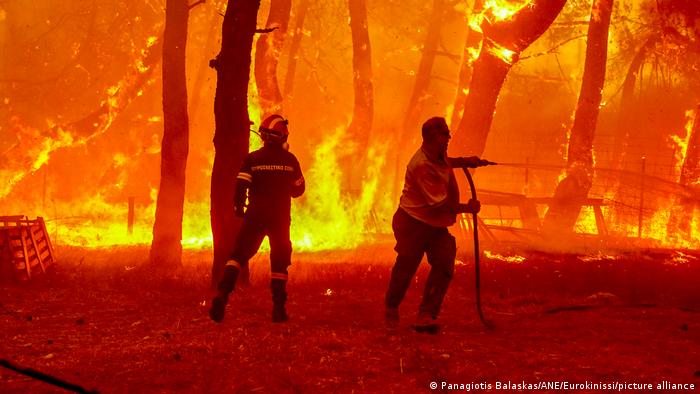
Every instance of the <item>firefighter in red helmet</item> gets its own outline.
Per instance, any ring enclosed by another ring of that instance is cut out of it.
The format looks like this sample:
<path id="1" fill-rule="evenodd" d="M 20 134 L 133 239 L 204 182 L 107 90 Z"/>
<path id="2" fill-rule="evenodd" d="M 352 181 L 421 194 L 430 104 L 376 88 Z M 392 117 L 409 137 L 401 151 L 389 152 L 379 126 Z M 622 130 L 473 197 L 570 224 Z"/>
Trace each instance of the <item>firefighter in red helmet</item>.
<path id="1" fill-rule="evenodd" d="M 288 149 L 288 120 L 277 114 L 268 117 L 263 121 L 259 129 L 259 133 L 264 143 L 263 147 L 247 155 L 237 176 L 235 199 L 235 213 L 244 219 L 231 256 L 226 263 L 222 279 L 218 285 L 218 293 L 213 300 L 209 314 L 212 320 L 219 323 L 223 320 L 229 295 L 233 291 L 240 272 L 247 269 L 249 259 L 257 253 L 264 237 L 268 235 L 270 246 L 271 274 L 271 286 L 273 305 L 272 322 L 282 322 L 288 319 L 285 308 L 288 267 L 291 263 L 290 218 L 291 199 L 301 196 L 305 190 L 305 182 L 298 160 Z M 246 207 L 246 196 L 249 202 Z"/>

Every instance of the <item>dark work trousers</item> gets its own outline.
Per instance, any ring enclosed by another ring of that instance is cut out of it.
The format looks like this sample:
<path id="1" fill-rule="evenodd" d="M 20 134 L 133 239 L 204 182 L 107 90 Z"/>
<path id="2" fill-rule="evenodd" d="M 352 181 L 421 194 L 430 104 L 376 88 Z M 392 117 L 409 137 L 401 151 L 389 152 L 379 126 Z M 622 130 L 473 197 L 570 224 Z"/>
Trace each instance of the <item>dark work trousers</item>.
<path id="1" fill-rule="evenodd" d="M 283 304 L 286 300 L 286 284 L 288 276 L 288 267 L 291 263 L 292 245 L 290 239 L 290 221 L 289 214 L 276 215 L 268 213 L 257 213 L 252 209 L 246 213 L 235 244 L 231 258 L 226 264 L 225 271 L 233 272 L 231 267 L 235 269 L 235 275 L 225 275 L 219 287 L 220 290 L 229 292 L 233 290 L 238 271 L 248 266 L 248 262 L 257 252 L 265 236 L 269 237 L 271 268 L 271 286 L 274 304 Z"/>
<path id="2" fill-rule="evenodd" d="M 397 308 L 401 303 L 423 257 L 425 253 L 431 268 L 425 287 L 422 301 L 419 310 L 419 314 L 430 314 L 434 319 L 438 316 L 442 302 L 446 293 L 454 271 L 456 248 L 455 238 L 450 234 L 446 227 L 433 227 L 412 217 L 399 207 L 392 220 L 392 226 L 397 243 L 395 249 L 398 254 L 391 276 L 390 282 L 385 300 L 387 308 Z"/>

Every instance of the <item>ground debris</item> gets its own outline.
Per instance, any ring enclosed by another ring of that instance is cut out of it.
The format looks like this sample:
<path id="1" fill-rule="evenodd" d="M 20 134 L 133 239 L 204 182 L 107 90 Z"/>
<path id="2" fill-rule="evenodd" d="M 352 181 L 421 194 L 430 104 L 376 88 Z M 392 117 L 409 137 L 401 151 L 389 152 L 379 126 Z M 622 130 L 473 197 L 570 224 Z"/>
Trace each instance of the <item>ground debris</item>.
<path id="1" fill-rule="evenodd" d="M 415 320 L 428 267 L 422 265 L 401 307 L 400 325 L 389 335 L 383 324 L 383 300 L 393 256 L 380 263 L 364 264 L 361 256 L 339 265 L 327 262 L 334 255 L 325 253 L 324 257 L 300 256 L 305 261 L 291 265 L 288 310 L 292 320 L 280 326 L 270 323 L 269 263 L 266 255 L 252 260 L 251 287 L 233 296 L 224 322 L 218 326 L 209 320 L 205 300 L 211 299 L 207 263 L 193 264 L 182 270 L 183 283 L 153 283 L 136 269 L 125 272 L 123 267 L 135 261 L 127 256 L 113 257 L 115 268 L 96 266 L 90 257 L 79 266 L 63 258 L 62 275 L 40 287 L 11 286 L 0 288 L 0 341 L 6 356 L 60 376 L 78 378 L 80 384 L 112 391 L 186 392 L 428 392 L 430 382 L 437 380 L 456 383 L 560 379 L 575 381 L 656 377 L 671 381 L 689 380 L 689 371 L 677 365 L 700 366 L 700 331 L 692 329 L 700 324 L 697 284 L 699 259 L 676 266 L 663 265 L 664 259 L 625 261 L 602 259 L 595 264 L 582 262 L 572 255 L 532 256 L 519 264 L 483 264 L 482 301 L 485 316 L 494 319 L 497 330 L 484 332 L 474 309 L 472 265 L 458 266 L 439 319 L 443 332 L 433 336 L 416 334 L 409 327 Z M 36 383 L 1 370 L 0 377 L 8 392 L 36 392 Z M 654 305 L 653 309 L 629 306 Z M 367 260 L 377 262 L 374 253 Z M 29 324 L 24 317 L 35 316 Z"/>

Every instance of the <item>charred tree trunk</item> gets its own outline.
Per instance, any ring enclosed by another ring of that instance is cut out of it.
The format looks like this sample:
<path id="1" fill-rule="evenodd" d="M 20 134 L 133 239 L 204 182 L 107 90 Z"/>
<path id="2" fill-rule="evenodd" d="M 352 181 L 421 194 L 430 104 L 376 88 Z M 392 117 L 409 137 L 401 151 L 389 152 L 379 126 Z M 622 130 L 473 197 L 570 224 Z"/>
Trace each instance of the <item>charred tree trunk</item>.
<path id="1" fill-rule="evenodd" d="M 474 57 L 474 52 L 478 51 L 479 44 L 482 40 L 482 35 L 480 31 L 476 31 L 468 24 L 466 38 L 462 56 L 462 62 L 460 66 L 458 85 L 452 113 L 450 121 L 450 125 L 451 129 L 456 129 L 463 115 L 468 91 L 472 77 Z M 482 12 L 483 8 L 483 0 L 476 0 L 472 8 L 470 16 L 476 15 Z"/>
<path id="2" fill-rule="evenodd" d="M 371 50 L 369 38 L 366 2 L 365 0 L 348 0 L 353 52 L 353 73 L 354 105 L 353 116 L 347 132 L 347 138 L 352 148 L 348 157 L 343 159 L 344 168 L 348 170 L 346 185 L 345 189 L 353 192 L 359 191 L 362 173 L 364 170 L 365 154 L 367 150 L 373 121 L 373 91 L 371 57 Z"/>
<path id="3" fill-rule="evenodd" d="M 255 68 L 254 72 L 263 118 L 270 114 L 280 112 L 282 107 L 282 96 L 278 85 L 277 74 L 277 67 L 279 59 L 283 46 L 289 20 L 291 7 L 291 0 L 272 0 L 266 26 L 268 28 L 274 28 L 274 30 L 260 36 L 257 42 L 255 56 Z"/>
<path id="4" fill-rule="evenodd" d="M 695 116 L 690 137 L 688 141 L 687 151 L 682 164 L 681 173 L 679 177 L 679 184 L 689 190 L 690 198 L 677 198 L 672 209 L 667 226 L 667 232 L 668 238 L 674 241 L 687 241 L 691 239 L 694 211 L 697 207 L 700 193 L 696 185 L 700 184 L 700 105 L 698 105 L 695 112 Z"/>
<path id="5" fill-rule="evenodd" d="M 605 78 L 607 51 L 608 35 L 613 4 L 613 0 L 594 0 L 588 29 L 586 55 L 582 85 L 568 147 L 567 164 L 567 175 L 558 185 L 555 191 L 554 197 L 545 217 L 543 225 L 546 231 L 557 232 L 572 232 L 582 204 L 585 200 L 592 184 L 593 174 L 593 142 Z"/>
<path id="6" fill-rule="evenodd" d="M 248 89 L 253 37 L 256 29 L 256 21 L 260 0 L 230 0 L 224 18 L 222 32 L 222 45 L 220 53 L 209 63 L 217 72 L 217 83 L 214 107 L 216 129 L 214 137 L 215 155 L 212 174 L 211 193 L 211 219 L 214 253 L 212 276 L 213 285 L 218 283 L 226 260 L 230 257 L 237 232 L 241 222 L 235 215 L 233 206 L 236 175 L 249 148 L 249 138 Z"/>
<path id="7" fill-rule="evenodd" d="M 301 0 L 296 13 L 294 26 L 291 39 L 287 69 L 285 76 L 284 89 L 284 95 L 288 98 L 293 97 L 294 84 L 294 80 L 296 72 L 296 67 L 301 40 L 304 36 L 303 31 L 304 20 L 309 7 L 309 0 Z"/>
<path id="8" fill-rule="evenodd" d="M 565 5 L 566 0 L 551 0 L 549 1 L 534 1 L 529 5 L 524 7 L 510 18 L 490 25 L 486 19 L 481 27 L 484 35 L 481 51 L 473 67 L 473 74 L 463 116 L 454 137 L 453 145 L 458 149 L 462 150 L 461 154 L 479 155 L 483 153 L 492 121 L 498 95 L 509 70 L 518 59 L 520 53 L 530 45 L 547 30 Z"/>
<path id="9" fill-rule="evenodd" d="M 166 21 L 163 48 L 163 96 L 164 130 L 161 151 L 161 176 L 156 208 L 152 243 L 150 253 L 150 262 L 161 267 L 181 266 L 182 248 L 181 244 L 183 211 L 185 191 L 185 172 L 188 153 L 189 135 L 185 61 L 189 11 L 188 0 L 168 0 L 166 4 Z"/>

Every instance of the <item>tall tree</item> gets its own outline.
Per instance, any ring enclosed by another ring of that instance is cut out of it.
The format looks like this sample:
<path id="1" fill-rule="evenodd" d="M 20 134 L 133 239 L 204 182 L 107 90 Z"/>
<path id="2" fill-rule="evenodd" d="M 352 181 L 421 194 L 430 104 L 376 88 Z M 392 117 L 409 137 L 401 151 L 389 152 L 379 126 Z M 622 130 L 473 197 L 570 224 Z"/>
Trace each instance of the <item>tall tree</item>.
<path id="1" fill-rule="evenodd" d="M 431 79 L 431 75 L 439 44 L 441 31 L 447 11 L 447 0 L 434 0 L 431 14 L 428 20 L 426 32 L 421 50 L 421 56 L 415 78 L 412 92 L 409 98 L 403 123 L 397 146 L 396 176 L 394 178 L 394 195 L 398 195 L 403 181 L 401 171 L 405 165 L 408 154 L 412 154 L 408 148 L 416 145 L 419 135 L 421 121 L 419 118 L 422 112 L 424 102 L 427 97 Z"/>
<path id="2" fill-rule="evenodd" d="M 459 74 L 458 84 L 452 113 L 449 126 L 453 129 L 457 128 L 463 115 L 469 86 L 471 81 L 473 69 L 473 63 L 475 59 L 474 53 L 478 51 L 479 44 L 481 43 L 482 37 L 481 31 L 472 28 L 471 24 L 467 24 L 467 35 L 465 40 Z M 475 0 L 470 15 L 471 16 L 479 14 L 483 11 L 484 0 Z"/>
<path id="3" fill-rule="evenodd" d="M 289 47 L 289 55 L 287 65 L 287 70 L 285 75 L 284 90 L 284 95 L 288 97 L 292 97 L 294 88 L 294 79 L 296 72 L 296 67 L 301 40 L 304 35 L 303 30 L 304 21 L 309 7 L 309 0 L 301 0 L 300 4 L 297 7 L 294 25 L 291 36 L 291 43 Z"/>
<path id="4" fill-rule="evenodd" d="M 181 244 L 183 211 L 185 192 L 185 174 L 189 143 L 189 128 L 186 81 L 186 45 L 188 28 L 189 8 L 187 0 L 167 0 L 166 5 L 166 21 L 163 42 L 163 98 L 164 130 L 161 151 L 161 176 L 156 208 L 150 257 L 151 263 L 163 267 L 181 266 L 182 248 Z"/>
<path id="5" fill-rule="evenodd" d="M 266 26 L 269 29 L 275 29 L 259 37 L 257 42 L 255 56 L 255 68 L 254 73 L 261 107 L 264 117 L 269 114 L 274 113 L 278 113 L 282 107 L 282 95 L 278 84 L 277 73 L 277 67 L 282 50 L 290 16 L 291 4 L 291 0 L 272 0 Z"/>
<path id="6" fill-rule="evenodd" d="M 644 42 L 636 53 L 630 64 L 623 83 L 620 107 L 618 114 L 618 126 L 616 131 L 612 164 L 613 168 L 621 168 L 624 162 L 630 135 L 629 131 L 635 127 L 635 89 L 637 81 L 641 79 L 640 73 L 647 58 L 656 51 L 663 54 L 655 53 L 657 63 L 662 58 L 671 73 L 672 68 L 678 68 L 678 64 L 686 63 L 685 67 L 687 67 L 695 73 L 697 65 L 692 60 L 688 61 L 688 53 L 700 53 L 700 44 L 689 37 L 698 37 L 687 27 L 680 23 L 676 28 L 671 23 L 678 21 L 677 17 L 662 14 L 662 16 L 655 15 L 656 19 L 652 24 L 652 28 Z M 700 12 L 700 6 L 696 6 L 698 14 Z M 685 36 L 681 31 L 687 32 Z M 660 4 L 660 10 L 664 9 Z"/>
<path id="7" fill-rule="evenodd" d="M 366 0 L 348 0 L 352 40 L 353 56 L 352 62 L 353 68 L 354 106 L 352 119 L 347 132 L 347 138 L 354 147 L 349 156 L 344 159 L 347 165 L 343 167 L 350 169 L 346 187 L 353 191 L 359 190 L 361 177 L 364 165 L 350 165 L 351 162 L 363 163 L 368 146 L 370 132 L 372 127 L 374 111 L 371 52 L 368 27 Z"/>
<path id="8" fill-rule="evenodd" d="M 635 87 L 639 72 L 649 52 L 661 37 L 655 34 L 648 38 L 636 53 L 628 69 L 623 83 L 618 118 L 617 127 L 614 146 L 616 147 L 613 153 L 612 163 L 612 167 L 619 169 L 622 165 L 623 160 L 626 153 L 626 148 L 628 141 L 630 128 L 633 127 L 635 115 L 634 110 L 634 106 L 635 102 L 634 97 Z"/>
<path id="9" fill-rule="evenodd" d="M 420 116 L 430 83 L 432 70 L 440 40 L 441 29 L 444 24 L 444 19 L 446 15 L 446 0 L 434 0 L 432 13 L 429 19 L 423 44 L 421 50 L 421 56 L 412 92 L 410 96 L 404 120 L 401 142 L 403 146 L 417 135 L 416 128 L 420 122 Z"/>
<path id="10" fill-rule="evenodd" d="M 241 222 L 235 215 L 233 205 L 235 186 L 235 177 L 249 148 L 250 121 L 248 111 L 248 89 L 253 36 L 256 30 L 256 19 L 261 0 L 229 0 L 222 27 L 222 45 L 219 54 L 209 64 L 217 71 L 217 81 L 214 105 L 215 123 L 216 127 L 214 137 L 215 156 L 212 173 L 211 188 L 211 220 L 214 251 L 212 273 L 212 284 L 218 283 L 226 260 L 233 251 L 233 244 Z"/>
<path id="11" fill-rule="evenodd" d="M 473 66 L 473 74 L 465 106 L 464 113 L 454 137 L 453 145 L 465 154 L 482 155 L 492 121 L 497 99 L 501 88 L 510 69 L 522 52 L 547 30 L 565 5 L 567 0 L 531 1 L 510 17 L 492 22 L 486 17 L 480 25 L 484 36 L 479 56 Z"/>
<path id="12" fill-rule="evenodd" d="M 553 200 L 545 216 L 543 226 L 546 231 L 572 231 L 578 217 L 582 203 L 586 199 L 592 183 L 593 175 L 593 143 L 605 79 L 607 56 L 608 35 L 613 4 L 613 0 L 594 0 L 591 13 L 587 36 L 586 56 L 582 84 L 568 147 L 566 176 L 557 186 Z"/>

